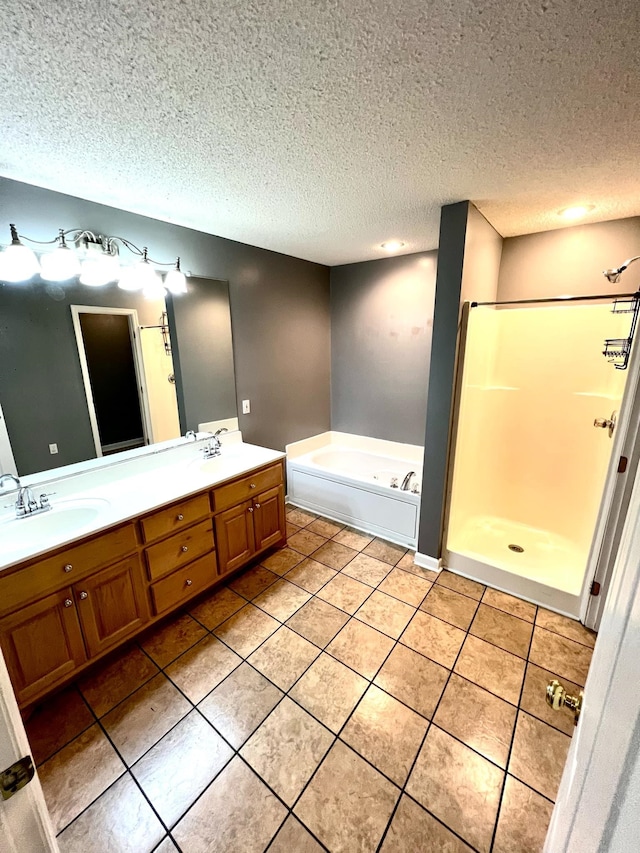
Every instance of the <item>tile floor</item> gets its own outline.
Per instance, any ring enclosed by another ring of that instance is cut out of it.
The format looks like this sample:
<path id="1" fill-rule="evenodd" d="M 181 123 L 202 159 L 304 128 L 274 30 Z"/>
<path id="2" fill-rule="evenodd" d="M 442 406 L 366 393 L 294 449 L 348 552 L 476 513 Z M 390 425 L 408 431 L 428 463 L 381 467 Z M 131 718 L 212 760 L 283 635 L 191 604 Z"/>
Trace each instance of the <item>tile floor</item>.
<path id="1" fill-rule="evenodd" d="M 62 851 L 225 853 L 282 853 L 431 852 L 530 853 L 541 850 L 573 728 L 569 713 L 553 713 L 544 702 L 544 688 L 553 674 L 569 689 L 584 685 L 595 637 L 577 623 L 445 571 L 439 575 L 416 567 L 407 550 L 288 506 L 288 545 L 128 647 L 36 710 L 26 726 Z"/>

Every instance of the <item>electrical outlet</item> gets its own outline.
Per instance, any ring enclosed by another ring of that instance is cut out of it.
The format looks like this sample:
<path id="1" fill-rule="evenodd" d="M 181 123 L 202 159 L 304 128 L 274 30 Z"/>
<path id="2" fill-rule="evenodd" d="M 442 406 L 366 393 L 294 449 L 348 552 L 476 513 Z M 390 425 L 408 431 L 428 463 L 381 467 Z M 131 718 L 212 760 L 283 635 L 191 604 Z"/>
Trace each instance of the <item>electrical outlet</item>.
<path id="1" fill-rule="evenodd" d="M 242 403 L 242 413 L 245 414 L 250 414 L 251 409 L 250 408 L 250 400 L 243 400 Z"/>
<path id="2" fill-rule="evenodd" d="M 49 450 L 50 454 L 54 455 L 58 453 L 58 448 L 57 443 L 50 443 L 49 446 Z"/>

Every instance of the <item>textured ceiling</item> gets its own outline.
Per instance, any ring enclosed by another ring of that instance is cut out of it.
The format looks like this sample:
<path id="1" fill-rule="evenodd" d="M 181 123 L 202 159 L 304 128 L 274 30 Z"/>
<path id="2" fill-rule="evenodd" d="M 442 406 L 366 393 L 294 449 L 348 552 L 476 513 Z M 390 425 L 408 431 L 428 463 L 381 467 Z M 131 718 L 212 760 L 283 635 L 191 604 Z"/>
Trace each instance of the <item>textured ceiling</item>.
<path id="1" fill-rule="evenodd" d="M 640 215 L 640 65 L 638 61 L 639 0 L 347 0 L 236 0 L 230 3 L 187 0 L 65 0 L 4 0 L 1 20 L 0 174 L 5 176 L 300 257 L 332 265 L 382 256 L 379 243 L 393 237 L 405 240 L 407 253 L 437 246 L 440 205 L 470 198 L 505 237 L 561 226 L 557 209 L 584 201 L 595 205 L 590 221 Z"/>

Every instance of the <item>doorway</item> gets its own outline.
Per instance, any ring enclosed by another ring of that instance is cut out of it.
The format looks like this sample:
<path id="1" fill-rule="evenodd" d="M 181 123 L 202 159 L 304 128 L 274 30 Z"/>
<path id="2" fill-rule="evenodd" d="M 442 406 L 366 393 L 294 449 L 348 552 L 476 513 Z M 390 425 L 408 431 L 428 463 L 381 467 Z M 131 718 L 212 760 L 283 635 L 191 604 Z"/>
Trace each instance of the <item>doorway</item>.
<path id="1" fill-rule="evenodd" d="M 71 308 L 95 448 L 98 457 L 143 446 L 153 441 L 151 429 L 141 352 L 137 331 L 139 327 L 136 309 L 121 309 L 102 307 L 72 305 Z"/>

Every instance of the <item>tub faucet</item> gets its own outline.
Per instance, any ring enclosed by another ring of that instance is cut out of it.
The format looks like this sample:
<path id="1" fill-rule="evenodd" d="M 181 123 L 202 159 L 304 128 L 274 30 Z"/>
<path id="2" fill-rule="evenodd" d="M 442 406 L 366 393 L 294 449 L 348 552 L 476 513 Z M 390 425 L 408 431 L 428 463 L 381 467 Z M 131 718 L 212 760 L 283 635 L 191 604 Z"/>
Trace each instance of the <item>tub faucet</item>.
<path id="1" fill-rule="evenodd" d="M 410 487 L 411 478 L 415 475 L 415 471 L 410 471 L 405 477 L 400 487 L 400 489 L 404 491 L 408 491 Z"/>

